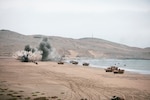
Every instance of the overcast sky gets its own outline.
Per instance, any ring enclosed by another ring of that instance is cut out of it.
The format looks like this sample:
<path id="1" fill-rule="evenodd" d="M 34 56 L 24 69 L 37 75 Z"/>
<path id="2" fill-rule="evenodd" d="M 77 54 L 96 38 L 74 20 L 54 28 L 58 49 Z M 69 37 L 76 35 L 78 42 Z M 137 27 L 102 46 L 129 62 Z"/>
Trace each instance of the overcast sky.
<path id="1" fill-rule="evenodd" d="M 40 34 L 52 36 L 60 36 L 64 37 L 75 38 L 92 37 L 99 38 L 115 42 L 120 43 L 131 46 L 140 47 L 150 47 L 150 0 L 0 0 L 0 29 L 6 29 L 18 32 L 22 34 L 28 35 L 33 34 Z"/>

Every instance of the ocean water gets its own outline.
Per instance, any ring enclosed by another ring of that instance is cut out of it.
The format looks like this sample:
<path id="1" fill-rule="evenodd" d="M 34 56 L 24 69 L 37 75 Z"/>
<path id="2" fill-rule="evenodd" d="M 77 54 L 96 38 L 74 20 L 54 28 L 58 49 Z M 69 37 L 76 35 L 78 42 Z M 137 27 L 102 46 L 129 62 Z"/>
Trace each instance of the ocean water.
<path id="1" fill-rule="evenodd" d="M 102 68 L 106 68 L 112 66 L 116 66 L 122 69 L 125 69 L 126 71 L 137 72 L 135 73 L 146 74 L 150 74 L 150 60 L 143 60 L 127 59 L 79 59 L 75 60 L 78 61 L 80 65 L 84 62 L 86 62 L 90 63 L 90 66 L 93 67 Z"/>

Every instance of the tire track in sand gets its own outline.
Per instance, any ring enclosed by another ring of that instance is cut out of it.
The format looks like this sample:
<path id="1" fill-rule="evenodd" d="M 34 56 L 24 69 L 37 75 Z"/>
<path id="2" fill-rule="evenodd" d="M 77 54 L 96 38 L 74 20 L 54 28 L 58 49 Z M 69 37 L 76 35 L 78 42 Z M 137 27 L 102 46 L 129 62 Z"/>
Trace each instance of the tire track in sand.
<path id="1" fill-rule="evenodd" d="M 135 89 L 124 88 L 110 87 L 97 82 L 94 80 L 89 79 L 80 77 L 74 77 L 68 76 L 62 73 L 55 72 L 44 70 L 46 71 L 39 72 L 40 74 L 45 76 L 50 79 L 58 82 L 58 84 L 66 87 L 70 90 L 66 91 L 64 97 L 61 99 L 68 100 L 79 100 L 83 98 L 87 98 L 89 100 L 109 100 L 112 96 L 116 95 L 115 96 L 123 97 L 126 100 L 142 100 L 144 97 L 144 100 L 150 100 L 150 96 L 149 98 L 150 93 L 145 91 L 145 92 Z"/>

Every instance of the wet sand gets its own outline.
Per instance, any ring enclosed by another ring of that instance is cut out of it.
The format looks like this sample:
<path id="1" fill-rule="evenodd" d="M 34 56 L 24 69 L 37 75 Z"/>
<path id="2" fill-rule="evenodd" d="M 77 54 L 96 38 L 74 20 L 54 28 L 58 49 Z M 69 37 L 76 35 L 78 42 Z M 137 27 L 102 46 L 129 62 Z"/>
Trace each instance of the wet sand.
<path id="1" fill-rule="evenodd" d="M 44 97 L 50 100 L 105 100 L 109 100 L 114 96 L 118 96 L 123 98 L 126 100 L 150 100 L 150 75 L 145 75 L 134 73 L 125 72 L 124 74 L 115 74 L 107 72 L 107 74 L 103 69 L 84 66 L 74 65 L 67 63 L 66 63 L 62 65 L 58 65 L 57 62 L 38 62 L 38 65 L 35 64 L 31 62 L 25 63 L 19 61 L 11 58 L 0 58 L 0 100 L 6 100 L 11 98 L 15 98 L 19 100 L 32 100 L 39 97 Z"/>

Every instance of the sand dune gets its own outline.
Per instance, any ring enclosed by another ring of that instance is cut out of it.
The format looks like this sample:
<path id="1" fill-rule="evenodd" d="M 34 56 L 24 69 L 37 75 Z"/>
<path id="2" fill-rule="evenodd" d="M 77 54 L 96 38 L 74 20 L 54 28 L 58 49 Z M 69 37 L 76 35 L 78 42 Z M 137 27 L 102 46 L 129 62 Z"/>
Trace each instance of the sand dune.
<path id="1" fill-rule="evenodd" d="M 6 58 L 6 59 L 1 58 L 0 61 L 0 94 L 0 99 L 4 100 L 10 98 L 14 98 L 15 96 L 13 95 L 20 95 L 16 98 L 20 98 L 24 100 L 28 98 L 33 99 L 39 97 L 46 97 L 53 100 L 53 99 L 60 100 L 81 100 L 85 99 L 90 100 L 110 100 L 111 97 L 115 95 L 123 98 L 126 100 L 150 100 L 150 86 L 149 88 L 150 80 L 150 76 L 148 75 L 144 75 L 126 72 L 125 74 L 119 74 L 115 75 L 112 73 L 107 73 L 102 69 L 87 67 L 65 63 L 64 65 L 59 65 L 55 62 L 38 62 L 38 65 L 35 64 L 30 62 L 28 63 L 24 63 L 14 59 L 10 58 L 10 59 Z M 11 91 L 15 91 L 18 93 L 14 94 L 10 95 Z"/>

